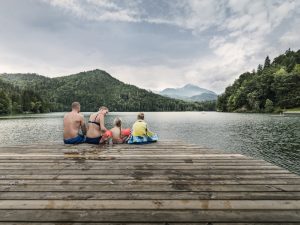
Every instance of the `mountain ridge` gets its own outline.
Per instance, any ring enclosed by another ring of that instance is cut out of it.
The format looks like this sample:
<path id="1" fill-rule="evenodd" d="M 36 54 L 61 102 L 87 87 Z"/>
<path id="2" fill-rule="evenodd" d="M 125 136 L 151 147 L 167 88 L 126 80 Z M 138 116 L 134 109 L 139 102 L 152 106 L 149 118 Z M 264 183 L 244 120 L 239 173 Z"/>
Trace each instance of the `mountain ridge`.
<path id="1" fill-rule="evenodd" d="M 176 99 L 179 99 L 187 101 L 196 101 L 200 102 L 205 101 L 213 101 L 217 99 L 217 94 L 214 92 L 210 90 L 206 89 L 200 87 L 189 83 L 179 88 L 167 88 L 159 92 L 159 94 Z"/>
<path id="2" fill-rule="evenodd" d="M 106 105 L 112 111 L 183 111 L 206 110 L 213 110 L 214 106 L 210 105 L 182 101 L 169 98 L 154 93 L 123 82 L 115 78 L 103 70 L 95 69 L 65 76 L 51 78 L 33 73 L 27 74 L 17 73 L 19 74 L 0 74 L 0 79 L 11 84 L 16 87 L 23 90 L 30 90 L 39 96 L 41 100 L 37 102 L 43 102 L 44 109 L 34 111 L 69 111 L 70 105 L 73 101 L 79 101 L 82 106 L 82 110 L 89 111 L 96 111 L 100 105 Z M 22 101 L 14 102 L 10 95 L 10 105 L 16 104 L 22 106 Z M 31 103 L 34 105 L 35 101 Z M 34 110 L 28 110 L 31 112 Z"/>

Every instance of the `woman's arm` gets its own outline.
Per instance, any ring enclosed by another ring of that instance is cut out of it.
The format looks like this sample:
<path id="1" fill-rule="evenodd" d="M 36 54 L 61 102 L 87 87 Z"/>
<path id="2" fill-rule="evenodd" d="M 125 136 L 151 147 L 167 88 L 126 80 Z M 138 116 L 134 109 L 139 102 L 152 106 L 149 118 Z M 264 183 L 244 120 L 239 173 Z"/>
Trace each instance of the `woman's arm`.
<path id="1" fill-rule="evenodd" d="M 105 126 L 104 120 L 105 118 L 103 114 L 100 114 L 99 117 L 100 128 L 102 132 L 106 132 L 108 130 Z"/>

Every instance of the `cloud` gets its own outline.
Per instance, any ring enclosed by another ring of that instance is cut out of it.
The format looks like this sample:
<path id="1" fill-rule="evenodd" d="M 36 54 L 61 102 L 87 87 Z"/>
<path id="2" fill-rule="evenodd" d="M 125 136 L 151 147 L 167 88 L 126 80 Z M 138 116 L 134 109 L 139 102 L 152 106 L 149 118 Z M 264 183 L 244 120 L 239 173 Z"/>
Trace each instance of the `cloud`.
<path id="1" fill-rule="evenodd" d="M 196 0 L 185 0 L 187 1 L 175 0 L 171 1 L 165 0 L 158 1 L 136 0 L 137 1 L 129 0 L 125 1 L 111 0 L 43 0 L 52 6 L 62 9 L 66 12 L 87 20 L 104 21 L 135 22 L 139 23 L 144 22 L 152 24 L 161 24 L 177 26 L 185 29 L 189 29 L 196 32 L 205 30 L 212 26 L 219 26 L 224 21 L 226 14 L 226 1 L 224 0 L 217 1 L 205 0 L 200 1 Z M 158 9 L 162 7 L 162 11 Z"/>
<path id="2" fill-rule="evenodd" d="M 300 33 L 300 29 L 299 29 L 300 23 L 297 25 L 299 25 L 297 29 L 299 30 L 290 31 L 286 32 L 285 34 L 280 37 L 279 41 L 282 45 L 291 47 L 292 48 L 299 48 L 299 41 Z"/>
<path id="3" fill-rule="evenodd" d="M 294 21 L 294 23 L 289 24 L 289 29 L 281 35 L 281 36 L 278 41 L 280 45 L 282 48 L 286 48 L 288 47 L 294 49 L 299 49 L 300 43 L 300 19 L 298 19 Z"/>
<path id="4" fill-rule="evenodd" d="M 300 6 L 300 1 L 294 0 L 160 0 L 62 0 L 20 1 L 13 0 L 0 2 L 0 26 L 4 28 L 0 38 L 0 72 L 35 72 L 52 76 L 68 74 L 90 69 L 98 68 L 106 70 L 121 80 L 147 89 L 151 88 L 157 90 L 172 86 L 178 87 L 188 83 L 195 83 L 205 88 L 211 89 L 219 93 L 240 74 L 253 69 L 268 55 L 272 58 L 290 48 L 299 48 L 300 24 L 299 20 Z"/>
<path id="5" fill-rule="evenodd" d="M 138 17 L 139 17 L 138 13 L 133 9 L 135 1 L 128 1 L 125 7 L 118 6 L 117 4 L 112 1 L 106 0 L 46 0 L 49 4 L 55 7 L 61 8 L 67 12 L 70 12 L 79 17 L 90 20 L 103 21 L 117 21 L 132 22 L 136 22 L 140 21 Z"/>
<path id="6" fill-rule="evenodd" d="M 184 75 L 192 80 L 195 80 L 198 84 L 210 86 L 213 90 L 223 90 L 227 83 L 232 83 L 238 74 L 255 69 L 258 64 L 263 62 L 264 57 L 267 55 L 275 56 L 282 53 L 283 49 L 292 44 L 293 47 L 299 48 L 299 37 L 300 33 L 297 25 L 300 24 L 294 20 L 299 10 L 299 2 L 293 1 L 237 1 L 233 0 L 228 2 L 227 7 L 231 13 L 226 18 L 220 28 L 224 33 L 215 36 L 209 41 L 209 45 L 214 57 L 206 58 L 200 58 L 197 63 L 191 65 L 191 69 Z M 289 31 L 279 39 L 281 44 L 282 48 L 277 47 L 275 42 L 270 37 L 276 29 L 283 30 L 283 27 L 279 28 L 283 23 L 288 21 L 294 25 L 289 28 L 294 31 Z"/>

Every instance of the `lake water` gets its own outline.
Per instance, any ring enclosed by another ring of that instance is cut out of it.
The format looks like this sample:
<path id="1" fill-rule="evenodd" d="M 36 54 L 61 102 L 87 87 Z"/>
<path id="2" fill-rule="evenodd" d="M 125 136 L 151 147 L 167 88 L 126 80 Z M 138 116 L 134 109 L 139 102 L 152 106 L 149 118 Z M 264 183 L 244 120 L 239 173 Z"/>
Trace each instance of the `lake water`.
<path id="1" fill-rule="evenodd" d="M 182 140 L 185 142 L 213 148 L 221 149 L 232 152 L 240 153 L 268 161 L 300 174 L 300 117 L 283 117 L 266 114 L 249 114 L 206 112 L 150 112 L 145 114 L 150 129 L 156 132 L 159 136 L 160 140 Z M 40 143 L 51 142 L 58 142 L 62 143 L 62 120 L 64 113 L 52 113 L 48 114 L 41 114 L 0 118 L 0 145 Z M 107 117 L 105 126 L 110 127 L 115 116 L 120 116 L 123 121 L 124 127 L 130 127 L 135 120 L 137 113 L 125 112 L 120 113 L 110 113 Z M 84 113 L 87 121 L 89 113 Z"/>

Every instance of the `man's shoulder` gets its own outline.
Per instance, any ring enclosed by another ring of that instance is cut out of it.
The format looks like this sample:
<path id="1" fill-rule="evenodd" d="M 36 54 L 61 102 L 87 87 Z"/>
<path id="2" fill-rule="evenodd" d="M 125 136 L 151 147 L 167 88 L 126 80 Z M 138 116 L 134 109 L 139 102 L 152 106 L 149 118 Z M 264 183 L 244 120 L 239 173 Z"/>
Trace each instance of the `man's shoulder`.
<path id="1" fill-rule="evenodd" d="M 64 117 L 66 117 L 70 115 L 70 112 L 68 112 L 64 114 Z"/>

